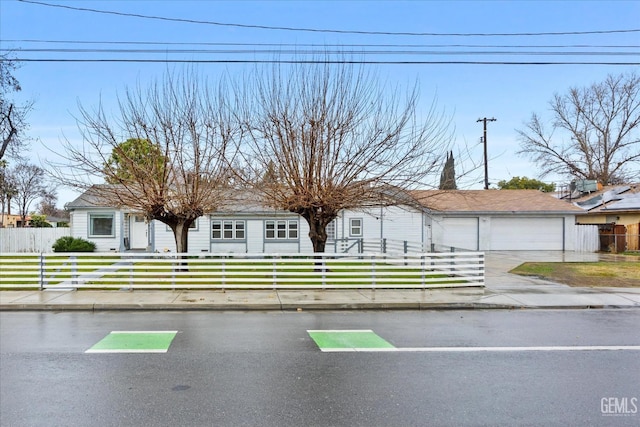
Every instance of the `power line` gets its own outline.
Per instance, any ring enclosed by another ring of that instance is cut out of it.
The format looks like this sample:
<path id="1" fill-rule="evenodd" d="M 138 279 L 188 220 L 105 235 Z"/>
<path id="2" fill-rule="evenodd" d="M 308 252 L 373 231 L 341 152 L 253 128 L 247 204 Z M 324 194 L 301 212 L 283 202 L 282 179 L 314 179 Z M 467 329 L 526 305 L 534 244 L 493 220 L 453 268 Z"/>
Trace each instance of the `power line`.
<path id="1" fill-rule="evenodd" d="M 521 36 L 555 36 L 578 35 L 610 34 L 631 33 L 640 32 L 640 29 L 627 29 L 580 31 L 544 32 L 504 33 L 445 33 L 423 32 L 399 32 L 321 29 L 297 27 L 289 27 L 246 24 L 228 23 L 180 18 L 174 18 L 159 16 L 103 10 L 57 4 L 53 4 L 29 0 L 17 0 L 23 3 L 62 9 L 119 16 L 145 19 L 184 23 L 256 29 L 306 32 L 327 33 L 373 35 L 400 36 L 440 36 L 463 37 L 481 37 L 498 36 L 502 37 Z"/>
<path id="2" fill-rule="evenodd" d="M 41 43 L 50 44 L 54 43 L 67 44 L 113 44 L 118 45 L 122 44 L 127 45 L 164 45 L 225 46 L 294 47 L 333 47 L 337 48 L 352 47 L 361 47 L 414 48 L 622 48 L 639 48 L 640 45 L 605 45 L 583 44 L 546 45 L 480 44 L 369 44 L 330 44 L 330 45 L 286 43 L 245 43 L 223 42 L 183 42 L 161 41 L 99 41 L 77 40 L 54 40 L 32 39 L 0 39 L 0 42 L 7 43 Z"/>
<path id="3" fill-rule="evenodd" d="M 19 62 L 80 63 L 161 63 L 228 64 L 344 64 L 367 65 L 529 65 L 540 66 L 563 65 L 592 65 L 615 66 L 640 66 L 640 62 L 606 62 L 584 61 L 403 61 L 357 60 L 287 60 L 225 59 L 137 59 L 85 59 L 63 58 L 12 58 L 11 61 Z"/>
<path id="4" fill-rule="evenodd" d="M 468 51 L 400 50 L 367 50 L 346 52 L 342 51 L 320 50 L 244 49 L 221 49 L 217 50 L 207 49 L 104 49 L 94 48 L 90 49 L 70 48 L 25 48 L 19 49 L 20 53 L 125 53 L 152 54 L 267 54 L 271 55 L 278 54 L 313 55 L 370 55 L 504 55 L 527 56 L 621 56 L 640 56 L 640 52 L 622 51 L 609 52 L 603 51 Z"/>
<path id="5" fill-rule="evenodd" d="M 20 49 L 20 53 L 69 53 L 92 54 L 101 54 L 105 53 L 124 54 L 134 53 L 139 54 L 199 54 L 256 55 L 298 55 L 302 56 L 335 55 L 343 54 L 345 52 L 337 51 L 311 50 L 285 50 L 263 49 L 259 50 L 251 49 L 236 50 L 186 49 L 70 49 L 59 48 L 55 49 Z M 498 55 L 513 56 L 640 56 L 640 52 L 601 52 L 541 51 L 522 52 L 512 51 L 434 51 L 370 50 L 368 51 L 351 52 L 346 55 L 356 56 L 379 55 L 395 55 L 418 56 L 422 55 L 439 56 L 494 56 Z"/>

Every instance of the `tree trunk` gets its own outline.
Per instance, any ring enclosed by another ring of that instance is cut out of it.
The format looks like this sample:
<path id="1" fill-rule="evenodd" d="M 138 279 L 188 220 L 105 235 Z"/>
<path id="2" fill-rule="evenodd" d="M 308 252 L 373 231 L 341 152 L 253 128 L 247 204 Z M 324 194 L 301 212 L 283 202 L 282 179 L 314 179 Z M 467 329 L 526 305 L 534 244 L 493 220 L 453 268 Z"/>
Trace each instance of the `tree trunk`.
<path id="1" fill-rule="evenodd" d="M 174 232 L 174 237 L 176 245 L 176 252 L 181 253 L 186 253 L 188 250 L 188 233 L 190 224 L 188 225 L 183 222 L 179 222 L 175 225 Z"/>
<path id="2" fill-rule="evenodd" d="M 178 220 L 172 228 L 174 233 L 174 237 L 176 245 L 176 252 L 180 254 L 187 253 L 188 251 L 188 233 L 190 225 L 193 223 L 193 220 Z M 180 255 L 179 258 L 182 261 L 179 261 L 177 268 L 178 271 L 188 271 L 188 263 L 186 255 Z"/>
<path id="3" fill-rule="evenodd" d="M 320 214 L 312 212 L 307 213 L 302 215 L 307 221 L 310 229 L 309 233 L 309 237 L 311 240 L 314 252 L 324 252 L 326 244 L 327 239 L 326 226 L 326 222 L 324 218 Z"/>
<path id="4" fill-rule="evenodd" d="M 309 234 L 312 244 L 314 253 L 318 254 L 325 252 L 326 243 L 327 239 L 326 226 L 330 221 L 323 217 L 321 213 L 317 212 L 307 211 L 302 214 L 303 218 L 307 221 L 310 229 Z M 314 271 L 319 273 L 326 272 L 327 270 L 323 257 L 320 255 L 315 255 L 315 264 Z"/>

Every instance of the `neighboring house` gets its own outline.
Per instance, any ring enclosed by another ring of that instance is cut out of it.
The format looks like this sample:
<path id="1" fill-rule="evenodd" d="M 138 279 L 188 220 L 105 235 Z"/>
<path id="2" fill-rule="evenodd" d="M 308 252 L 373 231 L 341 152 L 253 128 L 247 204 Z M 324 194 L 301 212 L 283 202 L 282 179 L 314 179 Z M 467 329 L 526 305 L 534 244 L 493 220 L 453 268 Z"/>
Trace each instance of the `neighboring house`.
<path id="1" fill-rule="evenodd" d="M 7 228 L 22 227 L 22 217 L 19 215 L 3 213 L 0 216 L 0 226 Z M 30 216 L 26 216 L 26 222 L 25 226 L 27 227 L 29 226 Z"/>
<path id="2" fill-rule="evenodd" d="M 60 217 L 47 216 L 46 218 L 46 222 L 48 222 L 51 226 L 55 228 L 60 227 L 68 227 L 69 223 L 69 219 L 68 218 Z"/>
<path id="3" fill-rule="evenodd" d="M 452 247 L 484 251 L 507 250 L 560 250 L 571 251 L 576 250 L 575 243 L 576 225 L 575 217 L 582 209 L 537 190 L 482 190 L 434 191 L 412 191 L 413 196 L 430 212 L 428 226 L 431 230 L 430 240 L 441 250 L 447 247 Z"/>
<path id="4" fill-rule="evenodd" d="M 199 217 L 194 223 L 189 233 L 188 251 L 192 253 L 309 253 L 313 251 L 307 223 L 302 217 L 289 211 L 275 210 L 265 206 L 246 195 L 242 200 L 233 202 L 220 211 Z M 174 235 L 168 226 L 156 220 L 149 222 L 140 214 L 107 206 L 100 202 L 95 192 L 100 188 L 94 187 L 64 207 L 70 212 L 71 235 L 94 241 L 98 251 L 115 251 L 138 250 L 154 252 L 175 251 Z M 373 208 L 359 211 L 343 211 L 328 227 L 329 240 L 326 248 L 326 252 L 361 251 L 382 251 L 388 241 L 395 242 L 395 248 L 416 251 L 427 249 L 427 211 L 418 206 L 394 206 Z"/>
<path id="5" fill-rule="evenodd" d="M 601 237 L 601 250 L 611 250 L 619 252 L 626 250 L 640 250 L 640 184 L 609 186 L 596 191 L 580 194 L 572 199 L 575 205 L 582 209 L 582 213 L 577 215 L 576 220 L 578 224 L 595 224 L 599 226 Z M 620 236 L 619 240 L 616 236 Z"/>

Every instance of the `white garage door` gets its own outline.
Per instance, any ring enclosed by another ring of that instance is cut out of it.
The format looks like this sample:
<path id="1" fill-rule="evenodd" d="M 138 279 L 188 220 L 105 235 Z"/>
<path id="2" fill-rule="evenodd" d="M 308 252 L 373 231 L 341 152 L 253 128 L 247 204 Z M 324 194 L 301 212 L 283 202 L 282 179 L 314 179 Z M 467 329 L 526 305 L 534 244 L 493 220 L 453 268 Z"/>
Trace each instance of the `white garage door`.
<path id="1" fill-rule="evenodd" d="M 493 217 L 491 221 L 490 243 L 489 250 L 564 250 L 563 236 L 564 232 L 563 222 L 563 218 L 497 218 Z"/>
<path id="2" fill-rule="evenodd" d="M 443 245 L 468 250 L 478 250 L 478 217 L 472 218 L 444 218 L 442 222 L 443 231 Z"/>

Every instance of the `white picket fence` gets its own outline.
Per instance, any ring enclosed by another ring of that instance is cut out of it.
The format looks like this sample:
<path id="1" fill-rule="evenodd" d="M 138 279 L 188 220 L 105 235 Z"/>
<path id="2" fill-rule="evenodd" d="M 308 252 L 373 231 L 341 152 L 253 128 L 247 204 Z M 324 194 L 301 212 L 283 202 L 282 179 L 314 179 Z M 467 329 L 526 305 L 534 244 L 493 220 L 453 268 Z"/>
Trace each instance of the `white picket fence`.
<path id="1" fill-rule="evenodd" d="M 47 253 L 28 255 L 20 253 L 0 254 L 0 289 L 38 288 L 43 289 L 293 289 L 432 288 L 473 287 L 484 286 L 484 254 L 477 252 L 458 252 L 454 253 L 422 253 L 391 256 L 384 254 L 241 254 L 169 254 L 147 253 Z"/>
<path id="2" fill-rule="evenodd" d="M 48 252 L 52 251 L 52 246 L 58 238 L 71 235 L 71 229 L 67 227 L 58 227 L 54 228 L 0 228 L 0 253 L 13 253 L 17 252 L 26 253 L 35 253 Z"/>

